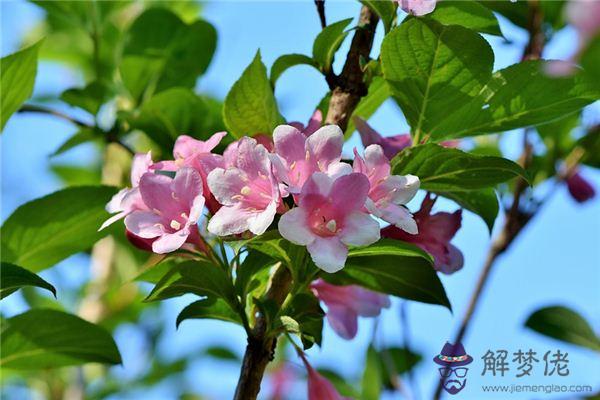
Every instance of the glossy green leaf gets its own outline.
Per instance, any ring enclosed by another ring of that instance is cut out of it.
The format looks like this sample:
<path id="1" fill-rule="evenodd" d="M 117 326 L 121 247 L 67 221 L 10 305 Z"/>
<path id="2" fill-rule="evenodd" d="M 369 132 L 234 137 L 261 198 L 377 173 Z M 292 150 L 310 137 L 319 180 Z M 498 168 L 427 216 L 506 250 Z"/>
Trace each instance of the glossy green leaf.
<path id="1" fill-rule="evenodd" d="M 367 121 L 390 96 L 390 90 L 385 80 L 381 77 L 375 77 L 371 83 L 368 90 L 367 96 L 362 98 L 353 112 L 351 119 L 349 120 L 347 128 L 345 132 L 345 137 L 348 138 L 353 134 L 356 129 L 353 119 L 355 117 L 359 117 Z"/>
<path id="2" fill-rule="evenodd" d="M 43 288 L 50 291 L 56 298 L 56 289 L 49 283 L 37 275 L 28 270 L 13 264 L 2 262 L 0 265 L 0 299 L 4 298 L 21 288 L 27 286 L 31 286 Z"/>
<path id="3" fill-rule="evenodd" d="M 98 232 L 98 228 L 109 216 L 104 208 L 106 204 L 116 192 L 115 188 L 104 186 L 85 186 L 68 188 L 29 202 L 19 207 L 5 222 L 2 227 L 2 236 L 0 240 L 2 261 L 16 264 L 35 272 L 45 269 L 76 253 L 90 249 L 95 242 L 106 235 L 106 231 Z"/>
<path id="4" fill-rule="evenodd" d="M 262 62 L 260 52 L 257 52 L 252 62 L 244 71 L 239 79 L 233 86 L 226 97 L 223 110 L 224 120 L 228 130 L 232 135 L 238 138 L 246 135 L 253 136 L 260 133 L 270 135 L 275 127 L 283 121 L 278 109 L 271 85 L 267 76 L 266 68 Z"/>
<path id="5" fill-rule="evenodd" d="M 457 1 L 453 0 L 445 0 L 436 4 L 435 10 L 427 16 L 445 25 L 460 25 L 478 32 L 485 33 L 493 35 L 502 36 L 502 33 L 497 18 L 490 9 L 473 0 L 461 0 Z"/>
<path id="6" fill-rule="evenodd" d="M 177 328 L 185 319 L 214 319 L 241 324 L 242 322 L 240 317 L 225 300 L 212 298 L 199 300 L 185 307 L 178 316 L 176 322 Z"/>
<path id="7" fill-rule="evenodd" d="M 187 88 L 171 88 L 155 95 L 143 105 L 138 116 L 131 121 L 134 128 L 142 130 L 167 153 L 171 152 L 176 138 L 183 134 L 189 135 L 198 139 L 205 140 L 213 134 L 211 121 L 209 116 L 209 110 L 206 101 Z"/>
<path id="8" fill-rule="evenodd" d="M 492 232 L 495 220 L 499 211 L 499 205 L 495 190 L 491 189 L 485 189 L 465 191 L 455 191 L 447 192 L 441 191 L 435 193 L 452 200 L 462 207 L 480 216 L 486 224 L 490 233 Z"/>
<path id="9" fill-rule="evenodd" d="M 72 88 L 65 91 L 60 95 L 60 99 L 68 104 L 82 109 L 94 115 L 97 114 L 101 106 L 109 97 L 110 93 L 110 89 L 107 84 L 98 81 L 94 81 L 82 88 Z"/>
<path id="10" fill-rule="evenodd" d="M 123 51 L 123 63 L 121 67 L 121 75 L 126 86 L 130 91 L 134 99 L 138 100 L 147 88 L 152 92 L 159 92 L 174 87 L 182 87 L 193 88 L 198 77 L 207 70 L 216 48 L 217 35 L 215 28 L 206 21 L 198 20 L 188 25 L 181 20 L 176 14 L 164 8 L 150 8 L 144 12 L 134 21 L 125 37 L 125 45 Z M 143 76 L 143 80 L 138 79 Z"/>
<path id="11" fill-rule="evenodd" d="M 496 72 L 477 98 L 456 110 L 440 125 L 431 132 L 432 137 L 459 137 L 477 134 L 491 133 L 547 123 L 559 119 L 576 112 L 600 98 L 600 92 L 580 73 L 565 77 L 549 77 L 545 71 L 547 61 L 532 60 L 513 65 Z"/>
<path id="12" fill-rule="evenodd" d="M 276 59 L 271 68 L 270 75 L 270 81 L 272 86 L 275 86 L 276 82 L 283 73 L 288 69 L 294 66 L 301 65 L 307 65 L 318 69 L 318 66 L 312 58 L 308 56 L 301 54 L 287 54 L 283 55 Z"/>
<path id="13" fill-rule="evenodd" d="M 491 76 L 494 57 L 490 45 L 477 33 L 469 29 L 456 25 L 446 26 L 426 18 L 412 18 L 390 32 L 385 38 L 382 44 L 381 55 L 383 74 L 389 85 L 393 96 L 400 106 L 411 127 L 413 132 L 431 132 L 449 116 L 458 105 L 469 101 L 479 94 Z"/>
<path id="14" fill-rule="evenodd" d="M 177 265 L 166 275 L 158 282 L 145 301 L 154 301 L 179 296 L 190 293 L 198 295 L 224 299 L 233 304 L 235 295 L 233 285 L 226 273 L 221 267 L 206 261 L 187 261 Z"/>
<path id="15" fill-rule="evenodd" d="M 80 128 L 74 135 L 70 137 L 54 151 L 51 155 L 51 157 L 59 155 L 71 149 L 80 145 L 100 138 L 92 129 L 86 128 Z"/>
<path id="16" fill-rule="evenodd" d="M 0 69 L 2 72 L 0 80 L 1 105 L 0 110 L 0 130 L 3 130 L 6 123 L 13 113 L 17 111 L 21 106 L 32 94 L 37 70 L 38 50 L 42 42 L 37 42 L 36 44 L 4 57 L 0 58 Z"/>
<path id="17" fill-rule="evenodd" d="M 381 378 L 382 374 L 380 356 L 376 350 L 375 350 L 372 345 L 368 347 L 366 355 L 365 366 L 362 378 L 362 387 L 361 400 L 379 400 L 382 389 L 382 383 Z"/>
<path id="18" fill-rule="evenodd" d="M 322 274 L 321 277 L 335 284 L 356 284 L 375 291 L 430 304 L 438 304 L 450 308 L 450 303 L 440 280 L 432 266 L 434 261 L 428 254 L 416 246 L 400 241 L 389 239 L 382 239 L 376 243 L 366 247 L 351 249 L 344 269 L 334 274 Z"/>
<path id="19" fill-rule="evenodd" d="M 381 20 L 383 24 L 385 33 L 388 33 L 397 17 L 397 3 L 391 0 L 361 0 L 361 4 L 362 3 L 366 5 L 378 15 Z"/>
<path id="20" fill-rule="evenodd" d="M 247 295 L 251 288 L 252 279 L 258 272 L 275 264 L 277 260 L 259 251 L 250 250 L 236 271 L 236 277 L 235 286 L 237 293 L 241 296 Z"/>
<path id="21" fill-rule="evenodd" d="M 562 306 L 552 306 L 543 308 L 536 311 L 528 317 L 525 326 L 541 334 L 555 339 L 591 349 L 596 351 L 600 351 L 600 339 L 594 332 L 592 328 L 586 320 L 579 314 L 573 310 Z"/>
<path id="22" fill-rule="evenodd" d="M 96 185 L 100 185 L 102 180 L 102 174 L 101 167 L 98 165 L 85 166 L 65 164 L 52 164 L 50 167 L 51 172 L 59 178 L 63 182 L 65 186 L 75 186 Z"/>
<path id="23" fill-rule="evenodd" d="M 0 357 L 0 366 L 9 369 L 30 369 L 39 370 L 66 366 L 79 365 L 91 362 L 110 364 L 121 364 L 121 358 L 118 348 L 109 333 L 103 328 L 70 314 L 60 311 L 45 309 L 34 309 L 3 321 L 1 340 L 2 353 Z"/>
<path id="24" fill-rule="evenodd" d="M 331 68 L 335 54 L 348 34 L 345 30 L 352 20 L 352 18 L 347 19 L 336 22 L 325 27 L 317 36 L 313 44 L 313 58 L 323 72 L 327 73 Z"/>
<path id="25" fill-rule="evenodd" d="M 517 164 L 507 159 L 498 157 L 470 154 L 454 148 L 448 148 L 434 144 L 426 144 L 405 149 L 392 160 L 392 168 L 393 174 L 401 175 L 412 174 L 419 177 L 421 184 L 421 188 L 433 191 L 456 191 L 489 188 L 518 176 L 528 179 L 526 172 Z"/>
<path id="26" fill-rule="evenodd" d="M 318 300 L 312 292 L 301 292 L 294 295 L 290 302 L 281 312 L 280 323 L 284 329 L 288 332 L 296 334 L 301 338 L 305 349 L 309 348 L 315 343 L 320 346 L 322 341 L 323 319 L 325 314 L 321 308 Z"/>

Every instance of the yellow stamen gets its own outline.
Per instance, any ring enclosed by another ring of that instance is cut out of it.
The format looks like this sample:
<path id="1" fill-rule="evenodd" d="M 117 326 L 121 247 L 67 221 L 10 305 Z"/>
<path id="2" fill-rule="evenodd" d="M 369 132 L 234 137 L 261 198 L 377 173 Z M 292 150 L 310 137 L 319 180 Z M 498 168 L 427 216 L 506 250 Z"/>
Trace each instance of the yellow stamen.
<path id="1" fill-rule="evenodd" d="M 326 227 L 330 232 L 335 233 L 337 228 L 337 224 L 335 220 L 331 219 L 333 220 L 328 221 L 326 225 Z"/>
<path id="2" fill-rule="evenodd" d="M 175 220 L 171 220 L 170 225 L 171 228 L 177 230 L 179 230 L 181 228 L 181 224 L 177 221 Z"/>
<path id="3" fill-rule="evenodd" d="M 241 189 L 240 193 L 245 196 L 246 195 L 247 195 L 251 193 L 251 191 L 250 187 L 246 186 L 245 186 Z"/>

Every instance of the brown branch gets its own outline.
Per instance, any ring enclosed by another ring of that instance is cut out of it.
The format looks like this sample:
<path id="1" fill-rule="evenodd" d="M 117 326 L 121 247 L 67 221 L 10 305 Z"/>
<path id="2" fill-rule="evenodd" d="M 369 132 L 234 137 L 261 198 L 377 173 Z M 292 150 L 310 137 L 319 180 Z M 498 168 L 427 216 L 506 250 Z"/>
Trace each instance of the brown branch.
<path id="1" fill-rule="evenodd" d="M 361 98 L 367 94 L 368 88 L 363 79 L 363 73 L 360 62 L 361 58 L 368 60 L 370 55 L 378 19 L 377 15 L 367 6 L 363 6 L 361 9 L 358 27 L 354 35 L 348 55 L 341 74 L 333 79 L 328 79 L 332 92 L 326 119 L 326 124 L 337 124 L 342 130 L 346 129 L 350 117 Z"/>
<path id="2" fill-rule="evenodd" d="M 325 11 L 325 0 L 314 0 L 316 6 L 320 21 L 321 27 L 324 28 L 327 26 Z"/>
<path id="3" fill-rule="evenodd" d="M 330 124 L 336 124 L 345 130 L 349 118 L 359 101 L 367 92 L 367 88 L 363 81 L 363 73 L 360 67 L 360 57 L 368 58 L 370 53 L 378 18 L 371 10 L 363 6 L 360 13 L 359 27 L 355 32 L 343 71 L 339 77 L 335 77 L 336 85 L 333 90 L 326 122 Z M 277 342 L 277 338 L 266 335 L 266 321 L 264 316 L 258 315 L 255 326 L 249 336 L 234 400 L 255 400 L 260 390 L 260 386 L 267 364 L 272 360 Z M 292 277 L 286 266 L 280 265 L 272 277 L 270 286 L 267 290 L 265 297 L 273 300 L 276 304 L 281 305 L 288 294 L 292 283 Z M 328 80 L 331 86 L 333 81 Z M 323 2 L 317 2 L 317 6 Z"/>
<path id="4" fill-rule="evenodd" d="M 488 281 L 494 265 L 499 256 L 507 250 L 534 215 L 534 212 L 528 213 L 521 210 L 520 201 L 528 186 L 527 182 L 519 177 L 514 188 L 512 205 L 506 212 L 506 220 L 501 231 L 490 247 L 474 290 L 456 335 L 452 343 L 456 344 L 462 342 L 469 327 L 483 291 Z M 540 59 L 544 48 L 545 38 L 542 25 L 543 21 L 543 14 L 538 0 L 529 0 L 529 40 L 521 60 Z M 524 135 L 523 151 L 519 159 L 519 163 L 525 170 L 530 165 L 532 154 L 532 147 L 528 140 L 528 131 L 526 128 Z M 444 383 L 444 379 L 440 379 L 436 388 L 433 398 L 439 400 L 441 396 Z"/>
<path id="5" fill-rule="evenodd" d="M 258 314 L 255 325 L 249 335 L 246 349 L 241 369 L 240 376 L 234 397 L 234 400 L 255 400 L 260 390 L 260 386 L 267 364 L 273 359 L 275 349 L 277 342 L 277 337 L 267 336 L 267 321 L 264 315 Z M 265 294 L 265 299 L 274 301 L 280 307 L 290 290 L 292 282 L 292 278 L 287 266 L 280 264 L 274 273 L 271 279 L 270 285 Z"/>
<path id="6" fill-rule="evenodd" d="M 29 104 L 25 104 L 17 111 L 20 113 L 29 112 L 40 113 L 54 116 L 74 124 L 82 128 L 88 128 L 93 129 L 93 126 L 87 123 L 56 110 L 41 106 Z"/>

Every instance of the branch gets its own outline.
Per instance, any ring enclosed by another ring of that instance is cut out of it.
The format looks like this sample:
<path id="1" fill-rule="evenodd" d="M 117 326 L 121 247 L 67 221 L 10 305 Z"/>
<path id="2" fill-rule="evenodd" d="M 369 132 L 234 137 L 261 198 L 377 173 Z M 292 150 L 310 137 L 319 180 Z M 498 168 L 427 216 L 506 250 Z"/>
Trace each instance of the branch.
<path id="1" fill-rule="evenodd" d="M 367 6 L 363 6 L 361 9 L 358 27 L 354 35 L 348 55 L 341 74 L 334 80 L 328 80 L 332 90 L 332 94 L 326 119 L 326 124 L 337 124 L 342 130 L 346 129 L 350 117 L 361 98 L 367 94 L 368 88 L 363 79 L 363 73 L 360 63 L 361 58 L 368 60 L 370 55 L 376 28 L 378 20 L 378 16 Z"/>
<path id="2" fill-rule="evenodd" d="M 325 8 L 325 0 L 314 0 L 317 10 L 322 28 L 325 28 L 327 25 L 326 21 Z"/>
<path id="3" fill-rule="evenodd" d="M 360 67 L 360 57 L 369 58 L 378 17 L 367 7 L 363 6 L 360 13 L 359 26 L 354 35 L 342 73 L 336 80 L 329 106 L 326 122 L 330 124 L 336 124 L 345 130 L 349 118 L 360 100 L 367 92 L 367 88 L 363 81 L 363 73 Z M 260 386 L 267 364 L 272 360 L 277 342 L 277 338 L 266 336 L 266 322 L 264 316 L 259 315 L 254 328 L 249 337 L 234 398 L 234 400 L 255 400 L 260 390 Z M 273 275 L 265 296 L 281 305 L 287 296 L 292 284 L 292 278 L 290 272 L 284 265 L 280 265 Z"/>
<path id="4" fill-rule="evenodd" d="M 506 219 L 502 230 L 491 245 L 466 311 L 453 342 L 455 344 L 462 342 L 469 327 L 483 291 L 495 263 L 499 256 L 507 250 L 536 212 L 529 213 L 523 212 L 519 206 L 521 198 L 528 186 L 527 182 L 519 177 L 514 188 L 512 204 L 506 212 Z M 541 58 L 545 41 L 545 37 L 542 28 L 543 14 L 539 4 L 539 0 L 529 0 L 529 41 L 525 49 L 522 60 L 535 59 Z M 518 161 L 525 170 L 531 162 L 532 146 L 528 140 L 528 131 L 526 128 L 524 135 L 523 151 Z M 445 380 L 440 378 L 433 397 L 436 400 L 440 399 Z"/>

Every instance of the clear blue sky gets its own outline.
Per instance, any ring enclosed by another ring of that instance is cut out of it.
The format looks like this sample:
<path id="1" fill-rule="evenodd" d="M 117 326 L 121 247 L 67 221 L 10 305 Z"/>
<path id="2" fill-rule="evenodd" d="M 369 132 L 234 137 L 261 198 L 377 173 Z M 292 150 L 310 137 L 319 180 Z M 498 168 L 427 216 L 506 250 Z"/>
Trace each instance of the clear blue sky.
<path id="1" fill-rule="evenodd" d="M 581 312 L 598 332 L 600 326 L 600 202 L 596 200 L 582 206 L 572 201 L 565 189 L 561 188 L 508 252 L 498 261 L 464 345 L 475 360 L 469 373 L 467 387 L 456 399 L 508 398 L 502 395 L 482 395 L 481 384 L 588 384 L 599 390 L 600 359 L 590 351 L 546 339 L 523 328 L 523 322 L 532 310 L 545 305 L 565 304 Z M 313 39 L 320 29 L 313 2 L 254 2 L 221 1 L 205 5 L 203 16 L 215 25 L 219 33 L 218 51 L 208 72 L 198 83 L 198 89 L 222 98 L 259 48 L 268 67 L 280 55 L 292 52 L 310 54 Z M 420 399 L 430 398 L 438 373 L 431 359 L 454 334 L 476 280 L 489 243 L 487 229 L 478 217 L 465 211 L 461 230 L 453 242 L 465 253 L 466 264 L 462 271 L 442 279 L 455 311 L 453 316 L 444 308 L 410 302 L 408 310 L 412 345 L 425 357 L 416 370 Z M 0 140 L 2 147 L 2 203 L 1 214 L 3 221 L 19 204 L 59 189 L 60 182 L 47 171 L 50 153 L 76 130 L 73 126 L 48 117 L 28 114 L 15 116 L 8 124 Z M 227 344 L 242 354 L 245 338 L 241 327 L 210 321 L 188 321 L 176 333 L 174 321 L 178 311 L 193 299 L 186 297 L 165 302 L 162 309 L 168 323 L 168 335 L 158 349 L 166 357 L 173 357 L 214 344 Z M 483 364 L 480 358 L 488 348 L 512 351 L 534 349 L 539 354 L 551 349 L 569 352 L 571 375 L 563 378 L 544 377 L 539 364 L 536 376 L 526 381 L 511 377 L 499 378 L 480 377 Z M 276 95 L 286 119 L 305 121 L 326 90 L 325 82 L 315 71 L 305 66 L 287 71 L 278 82 Z M 316 366 L 330 367 L 349 377 L 357 377 L 362 372 L 364 352 L 371 336 L 372 321 L 362 320 L 358 337 L 352 341 L 342 341 L 327 327 L 322 348 L 309 351 L 310 358 Z M 200 360 L 186 374 L 186 384 L 212 399 L 230 398 L 237 380 L 238 366 L 209 360 Z M 0 2 L 2 18 L 2 56 L 18 48 L 23 36 L 43 15 L 35 6 L 21 1 Z M 136 327 L 128 326 L 118 330 L 116 337 L 124 359 L 124 367 L 115 367 L 115 372 L 128 379 L 145 368 Z M 80 77 L 57 65 L 41 63 L 34 92 L 56 94 L 80 82 Z M 496 52 L 496 69 L 517 62 L 526 36 L 503 19 L 502 28 L 507 38 L 516 44 L 512 46 L 495 37 L 487 37 Z M 60 286 L 78 285 L 88 274 L 89 267 L 86 257 L 74 256 L 42 274 Z M 389 100 L 370 121 L 382 133 L 389 135 L 406 132 L 408 127 L 397 107 Z M 399 318 L 399 300 L 383 315 L 379 343 L 393 346 L 402 344 L 402 331 Z M 546 57 L 568 57 L 573 50 L 574 32 L 568 29 L 557 35 L 547 48 Z M 327 3 L 327 17 L 330 22 L 358 15 L 359 2 L 331 1 Z M 80 163 L 96 156 L 92 148 L 83 146 L 54 161 L 62 163 Z M 170 399 L 174 382 L 167 382 L 151 392 L 142 394 L 147 399 Z M 2 304 L 2 313 L 12 315 L 25 310 L 17 295 Z M 508 134 L 502 145 L 510 157 L 518 153 L 518 132 Z M 584 173 L 600 189 L 600 172 L 584 168 Z M 585 114 L 589 121 L 600 121 L 598 105 Z M 300 383 L 292 398 L 305 398 L 305 387 Z M 454 203 L 441 201 L 437 209 L 456 209 Z M 346 152 L 359 143 L 356 137 L 346 146 Z M 527 399 L 533 396 L 514 394 L 510 399 Z M 409 204 L 414 211 L 419 207 L 418 199 Z M 565 398 L 555 394 L 537 398 Z M 380 29 L 375 49 L 383 38 Z M 345 54 L 348 39 L 340 54 Z"/>

